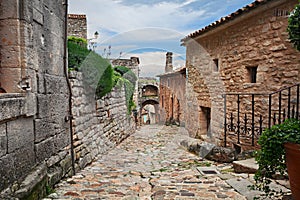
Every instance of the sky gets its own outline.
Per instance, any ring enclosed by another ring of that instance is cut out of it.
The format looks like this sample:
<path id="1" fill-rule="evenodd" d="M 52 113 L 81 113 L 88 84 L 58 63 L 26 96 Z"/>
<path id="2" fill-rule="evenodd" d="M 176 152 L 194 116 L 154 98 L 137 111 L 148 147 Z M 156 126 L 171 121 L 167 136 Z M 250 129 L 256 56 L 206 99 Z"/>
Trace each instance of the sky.
<path id="1" fill-rule="evenodd" d="M 87 20 L 88 38 L 92 39 L 95 32 L 99 32 L 99 37 L 92 40 L 97 43 L 96 52 L 106 58 L 120 58 L 127 59 L 133 56 L 139 57 L 140 61 L 140 77 L 154 77 L 164 72 L 166 52 L 173 52 L 173 64 L 174 68 L 179 68 L 184 66 L 185 62 L 185 47 L 181 46 L 180 40 L 186 36 L 237 10 L 254 1 L 255 0 L 69 0 L 69 14 L 87 14 Z"/>

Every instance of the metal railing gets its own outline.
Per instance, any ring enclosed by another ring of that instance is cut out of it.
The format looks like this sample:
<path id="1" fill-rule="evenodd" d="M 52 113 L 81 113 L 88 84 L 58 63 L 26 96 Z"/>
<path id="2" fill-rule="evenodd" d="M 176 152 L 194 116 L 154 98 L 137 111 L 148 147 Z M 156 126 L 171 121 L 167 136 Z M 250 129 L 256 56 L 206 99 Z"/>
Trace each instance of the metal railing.
<path id="1" fill-rule="evenodd" d="M 251 94 L 247 93 L 231 93 L 223 95 L 224 99 L 224 146 L 227 147 L 228 137 L 232 138 L 238 144 L 244 143 L 253 146 L 257 145 L 257 141 L 262 132 L 265 128 L 269 128 L 273 125 L 282 123 L 285 119 L 292 118 L 299 119 L 299 89 L 300 83 L 298 83 L 269 94 L 255 93 Z"/>

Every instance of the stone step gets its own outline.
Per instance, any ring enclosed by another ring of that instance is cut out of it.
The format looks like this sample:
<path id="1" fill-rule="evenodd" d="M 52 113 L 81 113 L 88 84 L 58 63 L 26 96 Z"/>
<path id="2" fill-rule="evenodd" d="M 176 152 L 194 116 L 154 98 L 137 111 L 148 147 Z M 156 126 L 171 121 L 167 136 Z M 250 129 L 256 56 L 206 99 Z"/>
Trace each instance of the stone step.
<path id="1" fill-rule="evenodd" d="M 252 190 L 251 191 L 250 186 L 254 185 L 247 179 L 239 178 L 234 178 L 226 180 L 227 183 L 238 192 L 247 198 L 247 200 L 253 200 L 254 198 L 259 196 L 263 194 L 262 192 L 254 190 Z"/>
<path id="2" fill-rule="evenodd" d="M 235 174 L 236 173 L 255 173 L 258 169 L 258 165 L 253 157 L 249 159 L 237 161 L 233 161 L 233 166 Z"/>

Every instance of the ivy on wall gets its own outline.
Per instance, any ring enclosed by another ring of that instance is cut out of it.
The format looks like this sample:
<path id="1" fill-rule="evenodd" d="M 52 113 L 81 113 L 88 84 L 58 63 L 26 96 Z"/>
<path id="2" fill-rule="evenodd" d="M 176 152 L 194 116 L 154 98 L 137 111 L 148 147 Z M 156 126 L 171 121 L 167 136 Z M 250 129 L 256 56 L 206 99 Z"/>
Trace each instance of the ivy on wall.
<path id="1" fill-rule="evenodd" d="M 129 115 L 131 112 L 136 106 L 133 100 L 133 96 L 137 79 L 136 75 L 128 68 L 124 66 L 115 66 L 115 68 L 114 69 L 117 74 L 119 74 L 117 81 L 118 83 L 116 84 L 124 85 L 125 89 L 126 104 L 128 113 Z"/>
<path id="2" fill-rule="evenodd" d="M 291 42 L 298 51 L 300 51 L 300 2 L 290 14 L 289 18 L 288 19 L 288 26 L 287 30 L 289 34 L 289 38 Z"/>
<path id="3" fill-rule="evenodd" d="M 93 51 L 88 50 L 86 40 L 80 38 L 72 37 L 68 37 L 68 66 L 69 70 L 74 70 L 83 72 L 84 80 L 85 84 L 86 84 L 90 87 L 94 88 L 96 91 L 96 98 L 100 98 L 104 96 L 111 91 L 114 85 L 113 81 L 113 77 L 114 71 L 111 65 L 107 60 L 103 58 L 98 54 Z"/>
<path id="4" fill-rule="evenodd" d="M 93 51 L 87 50 L 87 44 L 86 40 L 81 38 L 77 38 L 72 36 L 73 37 L 68 37 L 68 67 L 70 71 L 74 70 L 82 72 L 84 77 L 84 82 L 90 87 L 95 88 L 96 97 L 100 98 L 104 96 L 111 91 L 113 87 L 118 86 L 124 86 L 125 88 L 126 103 L 128 114 L 130 114 L 135 105 L 133 100 L 133 96 L 137 79 L 134 73 L 128 68 L 124 66 L 117 66 L 113 68 L 109 62 L 98 54 Z"/>

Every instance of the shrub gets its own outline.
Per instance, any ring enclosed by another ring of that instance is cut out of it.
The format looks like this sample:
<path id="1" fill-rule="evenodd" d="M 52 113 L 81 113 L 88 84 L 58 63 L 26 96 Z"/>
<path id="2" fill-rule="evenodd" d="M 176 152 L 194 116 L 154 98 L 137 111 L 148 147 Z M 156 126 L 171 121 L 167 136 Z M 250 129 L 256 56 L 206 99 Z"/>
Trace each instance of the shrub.
<path id="1" fill-rule="evenodd" d="M 271 180 L 275 174 L 279 174 L 287 177 L 287 171 L 285 159 L 285 154 L 284 143 L 289 142 L 300 144 L 300 120 L 292 119 L 288 119 L 281 124 L 272 126 L 271 128 L 264 131 L 260 137 L 258 142 L 261 147 L 261 149 L 256 152 L 256 160 L 259 166 L 259 168 L 254 177 L 256 182 L 256 188 L 265 192 L 267 196 L 272 195 L 276 193 L 276 191 L 272 191 L 269 186 Z"/>
<path id="2" fill-rule="evenodd" d="M 88 50 L 84 39 L 72 37 L 68 39 L 68 64 L 69 70 L 78 70 L 82 71 L 84 78 L 84 83 L 95 90 L 95 93 L 98 98 L 100 98 L 104 96 L 111 91 L 114 85 L 114 79 L 113 81 L 114 72 L 113 68 L 108 61 L 93 51 Z"/>

